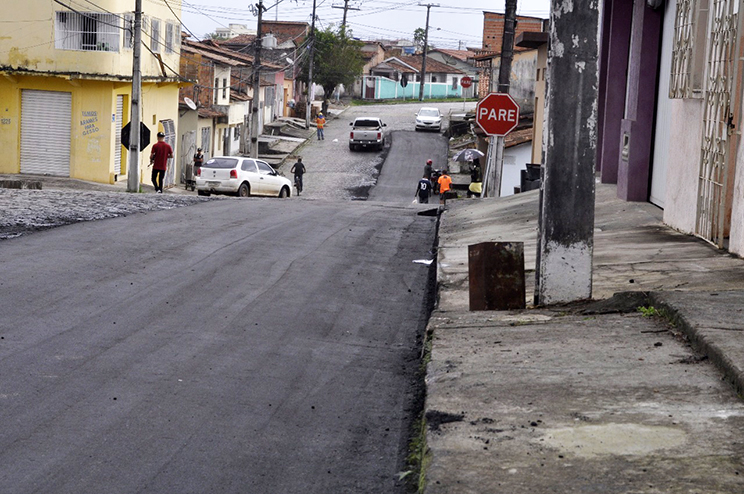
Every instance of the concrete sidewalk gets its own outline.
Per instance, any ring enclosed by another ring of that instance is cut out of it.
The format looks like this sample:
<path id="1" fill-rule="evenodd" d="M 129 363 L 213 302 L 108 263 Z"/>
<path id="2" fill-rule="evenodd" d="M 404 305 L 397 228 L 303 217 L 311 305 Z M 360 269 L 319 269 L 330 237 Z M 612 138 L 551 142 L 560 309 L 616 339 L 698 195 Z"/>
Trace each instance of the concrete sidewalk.
<path id="1" fill-rule="evenodd" d="M 661 210 L 648 203 L 626 203 L 615 198 L 615 186 L 597 185 L 593 297 L 611 301 L 511 312 L 472 312 L 468 311 L 467 245 L 485 241 L 524 241 L 529 301 L 534 289 L 538 196 L 536 191 L 501 199 L 453 201 L 441 218 L 438 265 L 439 303 L 428 325 L 432 340 L 431 360 L 427 369 L 427 398 L 425 410 L 429 454 L 425 467 L 425 493 L 667 493 L 744 493 L 744 402 L 736 395 L 744 390 L 744 261 L 718 250 L 697 238 L 675 232 L 661 224 Z M 641 305 L 653 307 L 661 316 L 638 312 Z M 639 292 L 611 298 L 615 292 Z"/>

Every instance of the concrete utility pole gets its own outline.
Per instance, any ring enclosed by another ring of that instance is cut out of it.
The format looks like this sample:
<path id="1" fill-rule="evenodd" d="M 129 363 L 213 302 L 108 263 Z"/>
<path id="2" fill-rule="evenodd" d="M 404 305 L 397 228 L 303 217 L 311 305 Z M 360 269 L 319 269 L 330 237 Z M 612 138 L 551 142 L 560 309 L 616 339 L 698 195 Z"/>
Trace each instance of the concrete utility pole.
<path id="1" fill-rule="evenodd" d="M 426 69 L 426 60 L 428 48 L 428 34 L 430 11 L 431 7 L 439 7 L 439 4 L 419 4 L 419 6 L 427 6 L 427 12 L 425 34 L 423 52 L 422 67 L 421 74 L 421 78 L 419 90 L 419 101 L 423 101 L 423 96 L 425 83 Z"/>
<path id="2" fill-rule="evenodd" d="M 316 0 L 313 0 L 313 6 L 310 37 L 309 54 L 308 81 L 306 108 L 306 119 L 305 117 L 306 128 L 310 129 L 311 106 L 313 94 L 313 77 L 314 55 L 315 32 L 314 31 L 316 12 Z"/>
<path id="3" fill-rule="evenodd" d="M 142 0 L 135 0 L 135 7 L 133 41 L 133 59 L 131 109 L 130 128 L 129 165 L 127 176 L 127 192 L 139 192 L 139 164 L 140 142 L 141 108 L 140 104 L 141 96 L 141 35 L 142 13 Z"/>
<path id="4" fill-rule="evenodd" d="M 344 11 L 343 15 L 342 28 L 344 29 L 346 28 L 347 16 L 347 11 L 350 10 L 357 10 L 357 11 L 361 10 L 360 8 L 350 7 L 348 6 L 349 0 L 344 0 L 344 6 L 342 7 L 343 6 L 332 5 L 332 8 L 343 9 Z"/>
<path id="5" fill-rule="evenodd" d="M 253 90 L 252 113 L 251 142 L 250 157 L 254 158 L 258 158 L 258 145 L 259 127 L 260 121 L 259 114 L 261 98 L 260 77 L 261 52 L 262 44 L 262 38 L 261 34 L 262 28 L 262 14 L 264 10 L 263 4 L 263 0 L 259 0 L 257 6 L 257 31 L 255 43 L 254 67 L 253 78 Z"/>
<path id="6" fill-rule="evenodd" d="M 552 0 L 550 24 L 550 47 L 548 67 L 545 129 L 547 133 L 537 258 L 535 301 L 541 305 L 589 299 L 592 294 L 592 270 L 595 194 L 595 179 L 598 87 L 599 73 L 599 3 L 591 0 Z"/>
<path id="7" fill-rule="evenodd" d="M 512 62 L 513 58 L 516 20 L 517 0 L 506 0 L 505 8 L 504 29 L 503 33 L 500 60 L 498 87 L 497 92 L 509 94 Z M 505 142 L 505 136 L 489 137 L 489 153 L 487 158 L 486 171 L 484 175 L 484 197 L 500 197 L 503 165 L 503 157 Z"/>

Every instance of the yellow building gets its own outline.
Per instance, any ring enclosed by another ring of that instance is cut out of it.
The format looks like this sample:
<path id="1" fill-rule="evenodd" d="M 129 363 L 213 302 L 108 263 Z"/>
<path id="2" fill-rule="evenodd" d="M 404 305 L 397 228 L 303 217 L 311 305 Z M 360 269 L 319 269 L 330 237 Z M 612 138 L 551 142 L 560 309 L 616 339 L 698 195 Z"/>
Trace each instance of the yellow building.
<path id="1" fill-rule="evenodd" d="M 0 173 L 48 174 L 112 184 L 127 177 L 127 151 L 120 143 L 121 127 L 129 122 L 133 53 L 133 2 L 129 0 L 99 0 L 94 3 L 62 1 L 18 2 L 3 12 L 3 22 L 0 26 L 0 144 L 4 157 L 0 162 Z M 169 4 L 175 14 L 162 2 L 143 2 L 142 58 L 142 121 L 151 131 L 153 143 L 157 131 L 163 131 L 176 152 L 175 138 L 177 134 L 180 42 L 180 0 L 170 0 Z M 140 168 L 140 182 L 150 181 L 147 170 L 149 147 L 143 150 Z M 166 184 L 174 184 L 173 167 L 169 167 Z"/>

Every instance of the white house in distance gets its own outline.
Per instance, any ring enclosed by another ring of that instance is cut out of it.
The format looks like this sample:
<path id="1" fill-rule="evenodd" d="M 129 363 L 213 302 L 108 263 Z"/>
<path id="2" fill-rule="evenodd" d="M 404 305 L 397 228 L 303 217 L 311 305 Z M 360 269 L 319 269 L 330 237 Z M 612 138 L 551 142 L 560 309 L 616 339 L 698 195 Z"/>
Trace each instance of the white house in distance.
<path id="1" fill-rule="evenodd" d="M 224 27 L 215 29 L 215 34 L 222 39 L 227 39 L 235 37 L 241 35 L 256 35 L 256 31 L 252 29 L 249 29 L 246 25 L 242 24 L 236 24 L 230 23 L 227 28 Z"/>

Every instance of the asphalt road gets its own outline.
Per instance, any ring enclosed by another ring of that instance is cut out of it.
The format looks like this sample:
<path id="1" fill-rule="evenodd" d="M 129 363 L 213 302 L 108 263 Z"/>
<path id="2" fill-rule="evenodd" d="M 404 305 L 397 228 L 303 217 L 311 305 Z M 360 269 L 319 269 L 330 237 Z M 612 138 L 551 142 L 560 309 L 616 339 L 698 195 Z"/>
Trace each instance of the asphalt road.
<path id="1" fill-rule="evenodd" d="M 420 132 L 400 130 L 391 133 L 392 144 L 384 165 L 383 172 L 380 176 L 375 186 L 370 192 L 368 200 L 392 203 L 411 203 L 414 197 L 418 181 L 422 178 L 425 164 L 428 158 L 440 165 L 447 162 L 447 140 L 442 134 L 430 132 Z M 438 205 L 439 201 L 438 196 L 433 196 L 430 200 L 430 204 Z"/>
<path id="2" fill-rule="evenodd" d="M 3 265 L 0 334 L 0 480 L 6 492 L 105 493 L 164 492 L 195 493 L 402 492 L 396 473 L 401 472 L 416 398 L 416 382 L 430 268 L 412 261 L 431 257 L 436 218 L 416 215 L 415 210 L 360 203 L 343 203 L 249 199 L 207 202 L 184 208 L 67 226 L 2 242 Z"/>

